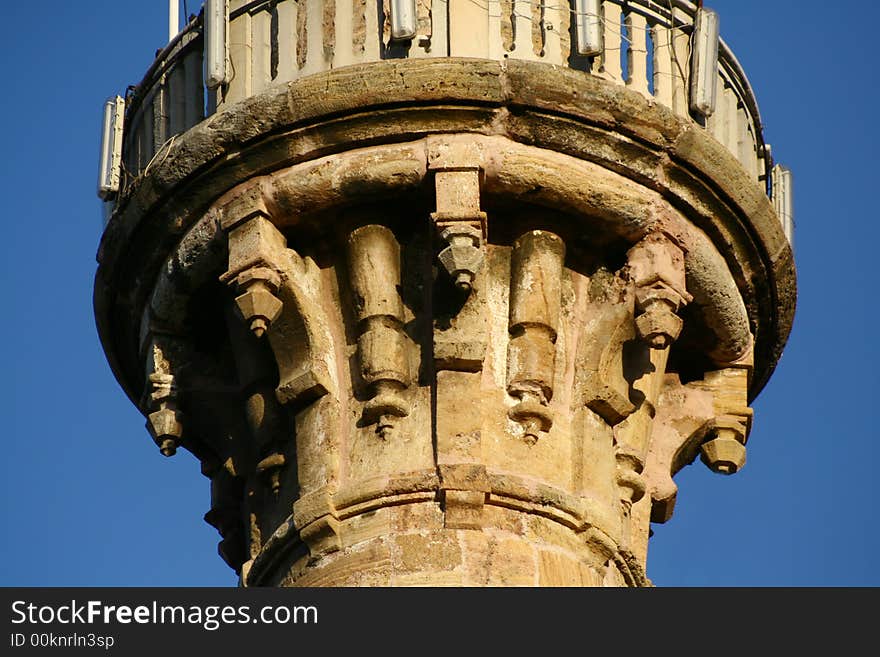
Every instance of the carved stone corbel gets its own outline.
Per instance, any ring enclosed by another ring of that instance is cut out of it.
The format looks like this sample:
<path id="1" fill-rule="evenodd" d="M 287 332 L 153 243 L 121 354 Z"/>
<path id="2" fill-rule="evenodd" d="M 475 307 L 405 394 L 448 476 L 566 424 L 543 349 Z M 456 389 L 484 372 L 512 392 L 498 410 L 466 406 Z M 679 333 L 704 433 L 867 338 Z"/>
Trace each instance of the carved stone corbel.
<path id="1" fill-rule="evenodd" d="M 644 472 L 656 408 L 665 376 L 670 347 L 681 332 L 683 321 L 676 314 L 682 306 L 690 302 L 691 296 L 687 291 L 684 252 L 680 246 L 664 233 L 656 232 L 648 235 L 629 250 L 627 270 L 634 286 L 635 302 L 635 330 L 643 345 L 635 348 L 642 355 L 632 358 L 632 389 L 642 397 L 639 406 L 615 432 L 616 444 L 615 450 L 618 466 L 617 481 L 626 516 L 643 496 L 646 486 Z M 651 514 L 650 505 L 641 510 L 646 516 Z"/>
<path id="2" fill-rule="evenodd" d="M 668 348 L 680 334 L 683 322 L 676 314 L 682 306 L 690 302 L 693 297 L 686 291 L 684 251 L 664 233 L 651 233 L 628 251 L 628 263 L 636 291 L 636 327 L 639 334 L 654 350 Z"/>
<path id="3" fill-rule="evenodd" d="M 508 393 L 519 400 L 509 411 L 509 417 L 521 425 L 527 442 L 534 443 L 542 433 L 551 430 L 553 419 L 548 406 L 553 394 L 555 347 L 560 310 L 562 279 L 565 251 L 564 241 L 556 235 L 546 231 L 535 230 L 524 234 L 514 243 L 511 256 L 510 299 L 509 306 Z"/>
<path id="4" fill-rule="evenodd" d="M 711 470 L 720 474 L 730 475 L 740 471 L 745 464 L 746 458 L 746 451 L 745 444 L 746 440 L 745 425 L 734 416 L 723 416 L 713 421 L 709 439 L 701 445 L 701 459 Z"/>
<path id="5" fill-rule="evenodd" d="M 611 273 L 603 270 L 594 274 L 590 283 L 589 297 L 578 345 L 578 369 L 583 381 L 583 402 L 589 409 L 597 414 L 610 426 L 615 426 L 636 410 L 630 398 L 630 382 L 625 378 L 623 356 L 625 345 L 635 337 L 632 318 L 632 295 L 627 293 L 625 280 Z"/>
<path id="6" fill-rule="evenodd" d="M 649 482 L 651 498 L 650 522 L 665 523 L 672 517 L 678 489 L 673 477 L 679 470 L 694 460 L 715 416 L 711 394 L 707 391 L 695 388 L 690 384 L 682 386 L 678 374 L 667 374 L 656 405 L 656 414 L 652 422 L 649 449 L 644 475 Z"/>
<path id="7" fill-rule="evenodd" d="M 473 463 L 456 463 L 439 465 L 440 484 L 444 513 L 444 527 L 451 529 L 483 529 L 483 510 L 490 487 L 485 465 Z"/>
<path id="8" fill-rule="evenodd" d="M 715 417 L 711 423 L 707 436 L 700 448 L 701 460 L 714 472 L 727 475 L 734 474 L 744 467 L 746 459 L 746 444 L 752 423 L 753 411 L 748 405 L 748 381 L 752 355 L 751 350 L 742 362 L 730 367 L 705 373 L 703 381 L 695 382 L 689 385 L 711 392 Z"/>
<path id="9" fill-rule="evenodd" d="M 169 457 L 175 454 L 183 438 L 183 415 L 179 408 L 177 382 L 173 371 L 172 338 L 153 333 L 148 339 L 147 358 L 146 356 L 147 383 L 142 404 L 147 416 L 146 428 L 164 456 Z"/>
<path id="10" fill-rule="evenodd" d="M 258 188 L 253 188 L 233 199 L 223 210 L 221 225 L 228 234 L 229 255 L 228 270 L 221 277 L 221 281 L 234 286 L 242 293 L 235 298 L 237 309 L 244 321 L 258 338 L 264 335 L 273 321 L 281 314 L 283 304 L 276 294 L 280 285 L 280 276 L 273 266 L 286 245 L 284 238 L 270 222 Z"/>
<path id="11" fill-rule="evenodd" d="M 398 290 L 401 281 L 399 245 L 391 230 L 382 225 L 370 224 L 354 230 L 348 238 L 348 252 L 351 280 L 359 328 L 358 349 L 362 378 L 369 388 L 371 397 L 364 407 L 363 416 L 366 423 L 375 425 L 378 436 L 385 438 L 394 426 L 396 418 L 406 417 L 409 413 L 409 404 L 401 393 L 410 386 L 410 343 L 404 331 L 404 316 L 403 305 Z"/>
<path id="12" fill-rule="evenodd" d="M 239 288 L 244 293 L 236 297 L 235 301 L 237 309 L 251 330 L 257 338 L 262 337 L 268 329 L 271 323 L 278 318 L 282 309 L 282 303 L 276 296 L 281 280 L 277 274 L 268 268 L 255 267 L 241 273 L 235 280 Z"/>
<path id="13" fill-rule="evenodd" d="M 644 467 L 644 456 L 626 445 L 618 445 L 615 450 L 615 459 L 617 466 L 617 484 L 621 494 L 621 501 L 628 510 L 644 496 L 646 489 L 645 479 L 642 475 Z"/>
<path id="14" fill-rule="evenodd" d="M 244 401 L 244 413 L 253 443 L 252 449 L 248 449 L 248 463 L 258 460 L 255 469 L 263 484 L 275 495 L 280 491 L 281 471 L 286 464 L 283 453 L 284 443 L 291 438 L 287 430 L 287 415 L 277 398 L 274 379 L 277 375 L 270 349 L 265 342 L 255 338 L 229 308 L 226 314 L 228 332 L 236 365 L 238 386 Z"/>
<path id="15" fill-rule="evenodd" d="M 204 520 L 218 531 L 222 539 L 218 545 L 218 553 L 230 567 L 239 573 L 243 563 L 259 551 L 261 547 L 258 535 L 252 537 L 251 546 L 246 539 L 242 506 L 243 482 L 230 471 L 231 465 L 226 465 L 203 466 L 203 474 L 211 479 L 211 508 L 204 516 Z"/>
<path id="16" fill-rule="evenodd" d="M 220 280 L 244 292 L 236 298 L 236 307 L 257 338 L 267 334 L 278 367 L 279 379 L 276 395 L 280 403 L 307 403 L 336 390 L 332 346 L 326 314 L 323 308 L 323 291 L 318 267 L 310 259 L 301 257 L 286 246 L 286 240 L 270 219 L 257 189 L 244 192 L 224 207 L 221 224 L 228 234 L 229 252 L 229 267 Z"/>
<path id="17" fill-rule="evenodd" d="M 301 496 L 293 505 L 293 524 L 298 530 L 301 538 L 308 547 L 312 557 L 317 558 L 328 553 L 340 550 L 342 546 L 341 524 L 338 518 L 338 512 L 331 496 L 325 488 Z"/>
<path id="18" fill-rule="evenodd" d="M 477 145 L 473 141 L 452 140 L 442 137 L 429 137 L 428 142 L 428 170 L 434 172 L 437 211 L 430 215 L 439 235 L 448 245 L 439 253 L 438 259 L 458 289 L 470 293 L 476 276 L 483 263 L 487 216 L 480 208 L 480 154 Z"/>
<path id="19" fill-rule="evenodd" d="M 153 410 L 148 415 L 147 428 L 163 455 L 167 457 L 173 456 L 176 452 L 183 435 L 182 415 L 177 408 L 177 393 L 173 375 L 155 373 L 148 376 L 152 388 L 150 395 L 150 406 Z"/>
<path id="20" fill-rule="evenodd" d="M 281 487 L 280 478 L 281 471 L 286 464 L 286 460 L 284 455 L 277 452 L 273 452 L 258 463 L 256 467 L 257 474 L 263 476 L 267 481 L 268 486 L 273 495 L 278 495 Z"/>

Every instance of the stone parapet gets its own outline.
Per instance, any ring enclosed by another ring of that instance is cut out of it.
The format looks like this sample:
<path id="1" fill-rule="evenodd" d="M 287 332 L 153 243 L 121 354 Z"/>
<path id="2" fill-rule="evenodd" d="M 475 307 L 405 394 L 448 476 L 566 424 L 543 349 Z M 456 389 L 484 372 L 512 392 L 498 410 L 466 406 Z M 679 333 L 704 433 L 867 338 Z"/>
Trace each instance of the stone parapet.
<path id="1" fill-rule="evenodd" d="M 208 116 L 276 86 L 347 66 L 386 61 L 437 59 L 456 57 L 535 62 L 568 69 L 634 91 L 651 102 L 661 104 L 685 120 L 704 126 L 740 163 L 750 178 L 765 191 L 771 186 L 769 146 L 765 144 L 758 105 L 744 70 L 722 39 L 718 43 L 718 65 L 712 72 L 714 108 L 706 117 L 694 111 L 691 91 L 695 74 L 695 29 L 699 8 L 689 1 L 616 0 L 537 2 L 530 0 L 485 1 L 411 0 L 416 14 L 415 33 L 399 39 L 393 36 L 394 14 L 391 1 L 339 0 L 228 0 L 227 60 L 224 83 L 209 88 L 203 78 L 205 40 L 203 14 L 194 17 L 158 56 L 144 77 L 127 98 L 123 187 L 162 157 L 178 136 Z M 596 23 L 591 42 L 582 44 L 581 23 Z"/>

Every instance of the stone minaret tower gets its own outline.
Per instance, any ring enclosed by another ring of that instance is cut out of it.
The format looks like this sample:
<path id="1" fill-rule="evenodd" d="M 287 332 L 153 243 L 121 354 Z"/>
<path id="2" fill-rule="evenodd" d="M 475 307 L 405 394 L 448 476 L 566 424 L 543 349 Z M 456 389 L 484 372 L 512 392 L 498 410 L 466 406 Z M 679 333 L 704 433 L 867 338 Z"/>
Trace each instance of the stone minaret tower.
<path id="1" fill-rule="evenodd" d="M 209 0 L 161 52 L 138 85 L 106 105 L 100 192 L 107 210 L 95 286 L 96 320 L 109 363 L 164 456 L 185 448 L 196 455 L 211 486 L 212 505 L 205 517 L 222 535 L 219 552 L 245 585 L 651 585 L 645 571 L 650 523 L 669 520 L 677 494 L 672 475 L 699 456 L 713 471 L 730 475 L 744 466 L 754 398 L 770 377 L 788 336 L 795 306 L 790 173 L 772 162 L 753 91 L 734 55 L 717 36 L 718 15 L 684 0 L 488 0 Z"/>

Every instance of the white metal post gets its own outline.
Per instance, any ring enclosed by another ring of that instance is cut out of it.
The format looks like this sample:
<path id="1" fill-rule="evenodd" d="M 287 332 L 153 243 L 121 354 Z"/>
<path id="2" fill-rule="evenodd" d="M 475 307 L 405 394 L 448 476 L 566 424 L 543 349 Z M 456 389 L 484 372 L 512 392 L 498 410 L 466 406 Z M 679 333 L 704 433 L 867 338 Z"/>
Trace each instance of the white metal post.
<path id="1" fill-rule="evenodd" d="M 168 25 L 168 38 L 169 42 L 176 36 L 179 31 L 179 0 L 169 0 Z"/>

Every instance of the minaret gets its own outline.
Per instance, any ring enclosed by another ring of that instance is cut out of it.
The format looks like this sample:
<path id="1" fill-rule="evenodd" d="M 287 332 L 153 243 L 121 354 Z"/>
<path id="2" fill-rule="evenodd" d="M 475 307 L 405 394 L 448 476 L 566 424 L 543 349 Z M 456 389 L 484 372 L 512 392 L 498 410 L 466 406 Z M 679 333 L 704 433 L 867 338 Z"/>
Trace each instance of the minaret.
<path id="1" fill-rule="evenodd" d="M 222 536 L 218 552 L 247 586 L 532 585 L 645 586 L 649 525 L 670 519 L 677 495 L 673 474 L 698 457 L 715 472 L 732 475 L 744 466 L 754 399 L 772 373 L 790 331 L 795 304 L 790 172 L 773 162 L 747 75 L 719 36 L 717 14 L 687 1 L 369 0 L 209 0 L 161 52 L 138 86 L 107 103 L 99 189 L 107 210 L 94 298 L 99 333 L 111 367 L 165 457 L 185 448 L 197 457 L 211 486 L 211 507 L 204 517 Z"/>

